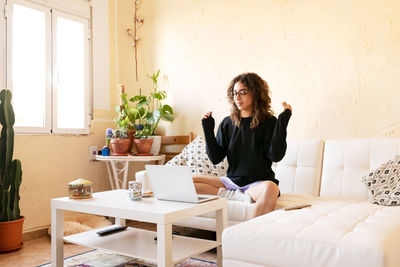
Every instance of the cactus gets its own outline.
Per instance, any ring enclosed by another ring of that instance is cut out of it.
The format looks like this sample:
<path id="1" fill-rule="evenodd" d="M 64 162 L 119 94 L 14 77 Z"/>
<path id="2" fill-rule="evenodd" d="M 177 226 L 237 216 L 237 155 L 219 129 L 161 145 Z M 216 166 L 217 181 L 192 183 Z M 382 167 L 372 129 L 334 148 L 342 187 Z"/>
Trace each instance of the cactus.
<path id="1" fill-rule="evenodd" d="M 14 132 L 13 127 L 15 120 L 13 108 L 11 102 L 12 95 L 11 91 L 5 89 L 0 92 L 0 122 L 2 126 L 0 141 L 0 222 L 16 220 L 20 218 L 19 199 L 20 201 L 19 190 L 22 180 L 22 169 L 20 160 L 16 159 L 12 161 L 14 144 Z"/>

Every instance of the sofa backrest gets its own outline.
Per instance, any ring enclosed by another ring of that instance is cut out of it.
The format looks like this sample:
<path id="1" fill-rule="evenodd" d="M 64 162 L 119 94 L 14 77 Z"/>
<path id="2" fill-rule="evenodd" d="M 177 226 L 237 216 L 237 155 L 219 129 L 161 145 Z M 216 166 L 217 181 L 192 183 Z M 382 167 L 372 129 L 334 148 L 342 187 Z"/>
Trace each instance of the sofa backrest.
<path id="1" fill-rule="evenodd" d="M 367 175 L 369 171 L 378 167 L 382 164 L 393 158 L 400 153 L 400 139 L 355 139 L 351 140 L 329 140 L 325 141 L 320 195 L 328 197 L 346 197 L 366 200 L 368 196 L 367 191 L 367 187 L 361 181 L 362 176 Z"/>
<path id="2" fill-rule="evenodd" d="M 321 171 L 323 151 L 324 144 L 322 140 L 287 140 L 287 150 L 283 159 L 279 162 L 273 164 L 273 168 L 276 177 L 279 181 L 279 186 L 281 193 L 309 194 L 317 197 L 319 194 Z"/>

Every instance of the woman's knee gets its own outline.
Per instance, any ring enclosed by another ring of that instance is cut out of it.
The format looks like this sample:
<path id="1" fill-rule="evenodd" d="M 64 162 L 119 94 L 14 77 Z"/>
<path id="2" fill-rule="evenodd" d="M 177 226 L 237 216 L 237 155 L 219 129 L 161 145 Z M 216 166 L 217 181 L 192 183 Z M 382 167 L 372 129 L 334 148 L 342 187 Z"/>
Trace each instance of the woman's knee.
<path id="1" fill-rule="evenodd" d="M 279 192 L 279 188 L 274 182 L 270 181 L 265 181 L 261 183 L 261 187 L 262 194 L 269 195 L 269 196 L 274 195 L 278 196 Z"/>

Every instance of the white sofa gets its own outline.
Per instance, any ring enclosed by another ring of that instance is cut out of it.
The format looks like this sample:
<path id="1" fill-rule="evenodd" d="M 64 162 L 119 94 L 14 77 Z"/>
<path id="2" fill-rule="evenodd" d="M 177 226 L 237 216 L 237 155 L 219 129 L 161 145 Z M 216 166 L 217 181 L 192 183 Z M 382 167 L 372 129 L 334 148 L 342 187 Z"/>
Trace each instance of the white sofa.
<path id="1" fill-rule="evenodd" d="M 277 210 L 248 221 L 254 204 L 237 201 L 229 201 L 228 220 L 229 227 L 223 231 L 222 245 L 224 266 L 241 267 L 270 266 L 392 266 L 400 266 L 400 206 L 379 206 L 368 202 L 367 188 L 361 181 L 361 177 L 376 167 L 400 154 L 400 139 L 356 139 L 352 140 L 307 140 L 297 141 L 289 140 L 286 154 L 283 160 L 273 166 L 280 183 L 281 196 L 277 204 Z M 215 229 L 215 214 L 211 213 L 189 220 L 181 221 L 179 225 L 211 230 Z M 299 210 L 283 211 L 278 208 L 301 203 L 311 203 L 312 207 Z M 145 179 L 145 172 L 138 172 L 136 178 Z"/>
<path id="2" fill-rule="evenodd" d="M 286 184 L 290 184 L 295 188 L 310 188 L 312 182 L 318 188 L 320 183 L 319 195 L 314 192 L 307 199 L 294 197 L 294 201 L 309 201 L 313 207 L 298 210 L 288 211 L 278 210 L 251 220 L 234 225 L 224 230 L 222 240 L 223 260 L 224 266 L 234 267 L 277 266 L 358 266 L 362 267 L 371 266 L 400 266 L 400 206 L 382 206 L 368 203 L 367 187 L 361 182 L 361 177 L 367 174 L 371 170 L 400 154 L 400 139 L 360 139 L 356 140 L 329 140 L 325 142 L 322 164 L 321 180 L 310 177 L 290 175 L 290 169 L 298 174 L 298 169 L 291 158 L 292 148 L 288 148 L 288 153 L 282 163 L 290 161 L 290 167 L 285 166 L 281 171 L 278 166 L 276 173 L 282 187 L 286 188 Z M 307 158 L 319 158 L 310 150 L 308 154 L 296 158 L 298 162 L 307 162 Z"/>

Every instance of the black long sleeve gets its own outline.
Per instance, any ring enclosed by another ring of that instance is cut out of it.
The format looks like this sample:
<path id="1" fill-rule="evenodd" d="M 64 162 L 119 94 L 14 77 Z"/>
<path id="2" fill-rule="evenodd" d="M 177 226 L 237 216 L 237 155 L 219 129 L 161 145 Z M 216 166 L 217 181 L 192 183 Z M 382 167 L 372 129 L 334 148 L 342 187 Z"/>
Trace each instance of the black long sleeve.
<path id="1" fill-rule="evenodd" d="M 260 180 L 271 180 L 278 184 L 280 182 L 275 179 L 275 175 L 271 168 L 273 162 L 281 161 L 285 154 L 287 145 L 286 140 L 287 133 L 286 130 L 292 112 L 288 109 L 279 115 L 278 119 L 273 116 L 262 122 L 255 128 L 251 130 L 250 125 L 252 118 L 242 118 L 239 127 L 235 126 L 230 117 L 225 117 L 220 124 L 216 136 L 214 134 L 214 127 L 215 123 L 212 117 L 202 120 L 203 129 L 206 143 L 206 147 L 207 153 L 212 163 L 216 164 L 222 161 L 226 155 L 229 164 L 227 172 L 228 177 L 239 186 L 243 186 L 252 182 Z"/>
<path id="2" fill-rule="evenodd" d="M 214 129 L 215 123 L 214 118 L 210 117 L 207 118 L 202 120 L 203 131 L 204 133 L 206 144 L 206 151 L 209 157 L 211 162 L 215 165 L 221 162 L 226 156 L 226 148 L 222 142 L 223 138 L 218 138 L 220 142 L 217 142 L 217 140 L 214 134 Z M 222 131 L 221 126 L 220 124 L 217 134 L 222 135 L 223 129 Z"/>
<path id="3" fill-rule="evenodd" d="M 288 108 L 285 111 L 280 114 L 275 124 L 275 125 L 270 143 L 269 148 L 268 146 L 266 147 L 269 158 L 274 162 L 279 162 L 284 157 L 286 150 L 287 146 L 286 139 L 287 135 L 287 131 L 286 131 L 289 120 L 291 116 L 291 112 Z M 266 143 L 268 144 L 268 139 Z"/>

